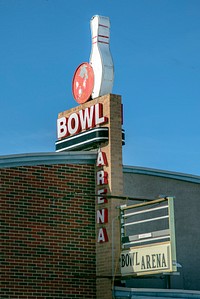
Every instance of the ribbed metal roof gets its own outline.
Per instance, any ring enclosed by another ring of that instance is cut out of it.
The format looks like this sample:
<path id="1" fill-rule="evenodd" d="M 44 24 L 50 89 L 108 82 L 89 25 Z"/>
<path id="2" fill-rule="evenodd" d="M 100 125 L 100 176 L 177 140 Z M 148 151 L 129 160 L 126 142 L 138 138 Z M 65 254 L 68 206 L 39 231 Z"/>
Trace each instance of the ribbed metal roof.
<path id="1" fill-rule="evenodd" d="M 19 154 L 0 156 L 0 168 L 4 168 L 24 166 L 44 165 L 63 164 L 96 164 L 97 151 L 68 151 L 59 153 L 55 152 L 37 153 Z M 153 176 L 166 178 L 173 179 L 195 183 L 200 184 L 200 176 L 193 175 L 176 172 L 161 170 L 148 168 L 135 166 L 123 166 L 123 172 L 128 173 Z"/>
<path id="2" fill-rule="evenodd" d="M 167 299 L 174 298 L 184 298 L 188 299 L 191 298 L 196 299 L 200 299 L 200 292 L 198 291 L 180 290 L 170 289 L 172 290 L 156 289 L 147 289 L 143 288 L 139 289 L 134 288 L 116 287 L 115 286 L 114 293 L 115 297 L 113 298 L 120 299 L 134 299 L 155 298 L 159 299 L 163 298 Z"/>
<path id="3" fill-rule="evenodd" d="M 189 182 L 196 183 L 200 184 L 200 176 L 176 172 L 161 170 L 148 168 L 135 166 L 124 166 L 123 168 L 123 172 L 126 173 L 130 173 L 143 175 L 147 175 L 152 176 L 161 177 L 178 180 L 185 181 Z"/>
<path id="4" fill-rule="evenodd" d="M 43 153 L 36 153 L 20 154 L 4 156 L 0 156 L 0 168 L 6 168 L 24 166 L 46 165 L 61 164 L 93 164 L 96 162 L 96 158 L 97 154 L 94 150 L 94 152 L 79 151 L 81 152 L 67 152 L 57 153 L 53 152 Z"/>

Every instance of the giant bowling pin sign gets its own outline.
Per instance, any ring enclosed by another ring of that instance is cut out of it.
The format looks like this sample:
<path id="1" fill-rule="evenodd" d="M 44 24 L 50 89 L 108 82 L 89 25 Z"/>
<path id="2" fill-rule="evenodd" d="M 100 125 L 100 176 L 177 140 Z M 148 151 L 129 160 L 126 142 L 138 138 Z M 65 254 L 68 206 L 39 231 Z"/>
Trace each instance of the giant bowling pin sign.
<path id="1" fill-rule="evenodd" d="M 92 18 L 90 23 L 91 29 L 92 41 L 92 45 L 90 59 L 90 63 L 85 62 L 80 65 L 76 70 L 73 78 L 72 87 L 73 95 L 76 101 L 81 104 L 87 101 L 92 97 L 93 99 L 103 95 L 108 94 L 112 92 L 113 83 L 114 79 L 114 67 L 109 45 L 110 41 L 110 22 L 108 17 L 100 16 L 97 15 Z"/>
<path id="2" fill-rule="evenodd" d="M 94 73 L 94 86 L 92 94 L 92 99 L 112 92 L 113 83 L 114 77 L 114 69 L 112 57 L 110 51 L 109 42 L 110 44 L 110 22 L 108 17 L 98 16 L 94 16 L 91 20 L 92 46 L 90 60 L 90 65 L 92 66 Z"/>

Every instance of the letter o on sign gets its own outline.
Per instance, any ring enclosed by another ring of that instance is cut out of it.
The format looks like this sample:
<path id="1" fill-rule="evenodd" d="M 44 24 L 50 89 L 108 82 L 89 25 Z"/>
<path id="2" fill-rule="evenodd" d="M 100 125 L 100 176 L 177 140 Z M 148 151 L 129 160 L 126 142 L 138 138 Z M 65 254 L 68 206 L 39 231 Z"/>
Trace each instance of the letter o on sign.
<path id="1" fill-rule="evenodd" d="M 80 131 L 80 124 L 78 115 L 76 113 L 72 113 L 68 119 L 68 131 L 70 135 L 75 134 Z"/>

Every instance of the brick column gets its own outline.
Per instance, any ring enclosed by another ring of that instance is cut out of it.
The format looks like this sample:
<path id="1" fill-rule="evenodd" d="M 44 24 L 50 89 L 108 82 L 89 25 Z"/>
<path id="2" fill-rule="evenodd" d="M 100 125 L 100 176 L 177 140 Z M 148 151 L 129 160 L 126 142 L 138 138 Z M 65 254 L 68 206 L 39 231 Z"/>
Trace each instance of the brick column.
<path id="1" fill-rule="evenodd" d="M 108 94 L 85 103 L 81 105 L 59 114 L 59 118 L 63 116 L 68 117 L 71 113 L 75 112 L 77 113 L 80 109 L 84 109 L 98 103 L 103 103 L 103 116 L 108 117 L 108 122 L 100 126 L 103 127 L 108 127 L 109 131 L 109 138 L 108 142 L 103 143 L 100 145 L 101 151 L 106 153 L 108 165 L 103 167 L 103 170 L 108 173 L 108 185 L 105 186 L 108 190 L 108 195 L 112 194 L 118 196 L 123 194 L 123 181 L 122 158 L 122 121 L 121 100 L 121 96 L 118 95 Z M 108 211 L 108 223 L 101 224 L 96 224 L 96 234 L 98 234 L 99 227 L 105 227 L 108 235 L 108 242 L 98 243 L 96 238 L 96 264 L 97 286 L 97 299 L 112 299 L 112 278 L 113 272 L 119 274 L 119 260 L 120 252 L 119 247 L 120 243 L 119 226 L 119 222 L 117 218 L 119 210 L 115 208 L 121 204 L 120 200 L 109 198 L 107 203 L 101 205 L 101 208 L 97 203 L 97 198 L 95 198 L 96 204 L 96 211 L 105 207 Z M 112 222 L 114 225 L 114 236 L 112 236 Z M 114 270 L 112 261 L 114 257 Z"/>
<path id="2" fill-rule="evenodd" d="M 117 217 L 120 211 L 116 207 L 122 203 L 117 199 L 108 198 L 108 202 L 104 204 L 108 211 L 108 222 L 105 226 L 108 234 L 108 242 L 100 243 L 96 243 L 96 249 L 97 269 L 96 267 L 97 279 L 97 299 L 112 299 L 112 290 L 113 284 L 112 275 L 119 274 L 120 239 L 119 230 L 119 221 Z M 109 128 L 109 142 L 106 144 L 101 146 L 101 150 L 106 153 L 108 164 L 108 166 L 103 169 L 108 172 L 108 194 L 116 195 L 118 196 L 123 194 L 123 181 L 122 158 L 122 123 L 121 100 L 121 96 L 109 94 L 95 100 L 103 104 L 103 112 L 104 116 L 108 117 L 108 124 L 104 124 Z M 112 235 L 113 229 L 114 227 L 114 235 Z M 100 208 L 96 203 L 97 209 Z M 97 233 L 98 231 L 98 225 L 97 223 Z"/>

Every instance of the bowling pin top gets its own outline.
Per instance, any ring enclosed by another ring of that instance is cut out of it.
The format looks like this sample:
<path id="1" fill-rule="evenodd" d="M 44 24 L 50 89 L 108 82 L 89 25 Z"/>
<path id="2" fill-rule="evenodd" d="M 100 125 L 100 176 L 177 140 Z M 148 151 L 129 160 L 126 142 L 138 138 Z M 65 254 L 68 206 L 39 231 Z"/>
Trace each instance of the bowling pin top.
<path id="1" fill-rule="evenodd" d="M 113 62 L 110 50 L 110 21 L 108 17 L 100 16 L 97 15 L 92 18 L 90 23 L 91 29 L 92 41 L 92 45 L 90 59 L 90 65 L 92 66 L 94 74 L 94 86 L 92 94 L 92 99 L 112 92 L 114 77 L 114 69 Z"/>
<path id="2" fill-rule="evenodd" d="M 114 79 L 114 67 L 109 45 L 110 39 L 110 22 L 108 17 L 105 17 L 96 15 L 92 18 L 90 23 L 91 29 L 92 41 L 92 45 L 90 59 L 89 63 L 85 62 L 80 65 L 76 70 L 73 78 L 72 87 L 73 96 L 78 103 L 81 104 L 87 101 L 92 97 L 93 99 L 98 97 L 104 95 L 108 94 L 112 92 L 113 83 Z"/>

